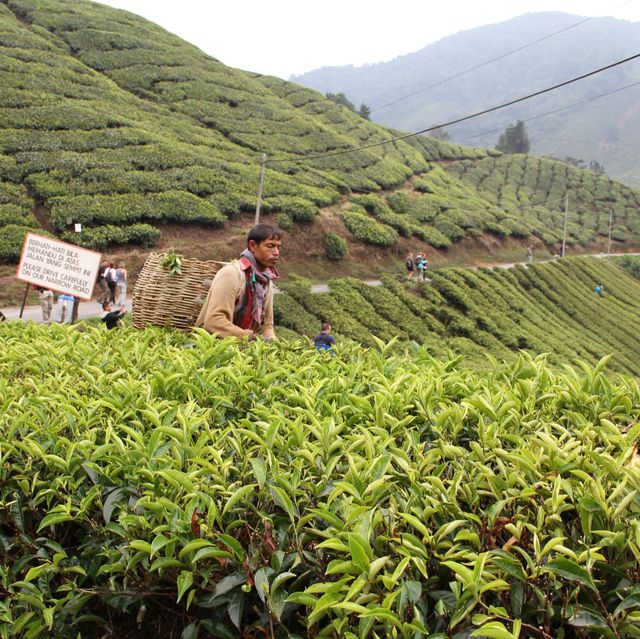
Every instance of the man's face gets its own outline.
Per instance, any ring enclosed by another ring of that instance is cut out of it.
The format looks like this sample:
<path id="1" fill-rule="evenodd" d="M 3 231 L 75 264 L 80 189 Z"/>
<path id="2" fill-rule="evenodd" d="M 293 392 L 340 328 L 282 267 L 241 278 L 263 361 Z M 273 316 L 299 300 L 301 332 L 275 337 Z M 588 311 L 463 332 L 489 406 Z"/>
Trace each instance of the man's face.
<path id="1" fill-rule="evenodd" d="M 253 240 L 249 240 L 248 248 L 253 254 L 258 264 L 262 269 L 275 266 L 279 257 L 281 245 L 281 239 L 270 238 L 258 243 Z"/>

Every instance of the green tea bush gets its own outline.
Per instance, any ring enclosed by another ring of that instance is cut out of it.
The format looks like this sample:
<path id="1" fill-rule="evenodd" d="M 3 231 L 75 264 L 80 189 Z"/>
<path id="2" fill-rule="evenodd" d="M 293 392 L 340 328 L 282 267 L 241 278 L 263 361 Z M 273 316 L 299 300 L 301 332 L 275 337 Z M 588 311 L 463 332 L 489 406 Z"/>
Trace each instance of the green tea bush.
<path id="1" fill-rule="evenodd" d="M 0 204 L 0 227 L 12 224 L 30 226 L 38 226 L 37 221 L 31 212 L 26 211 L 20 207 L 12 204 Z"/>
<path id="2" fill-rule="evenodd" d="M 317 207 L 311 202 L 301 197 L 289 196 L 277 196 L 264 201 L 272 208 L 288 215 L 296 222 L 309 222 L 313 221 L 318 212 Z"/>
<path id="3" fill-rule="evenodd" d="M 439 216 L 435 222 L 435 228 L 452 242 L 456 242 L 464 238 L 466 232 L 462 228 L 446 219 Z"/>
<path id="4" fill-rule="evenodd" d="M 426 635 L 535 636 L 541 624 L 550 637 L 568 631 L 632 639 L 639 620 L 634 578 L 640 553 L 635 449 L 640 391 L 632 379 L 609 380 L 602 367 L 558 371 L 526 354 L 481 376 L 460 368 L 458 359 L 435 360 L 422 347 L 399 353 L 381 342 L 369 350 L 343 342 L 335 358 L 318 353 L 305 343 L 244 345 L 198 332 L 188 336 L 163 330 L 106 332 L 102 327 L 0 325 L 0 447 L 0 514 L 3 527 L 3 638 L 20 631 L 34 637 L 136 632 L 141 622 L 157 636 L 239 636 L 273 623 L 272 636 L 361 636 Z M 478 346 L 459 336 L 451 340 L 452 349 L 464 353 Z"/>
<path id="5" fill-rule="evenodd" d="M 347 253 L 347 243 L 341 236 L 331 231 L 326 231 L 324 234 L 324 243 L 325 255 L 329 260 L 338 261 L 342 259 Z"/>
<path id="6" fill-rule="evenodd" d="M 396 231 L 388 226 L 377 222 L 365 213 L 354 208 L 350 210 L 344 211 L 341 214 L 342 219 L 355 238 L 365 243 L 380 246 L 391 246 L 396 243 L 398 236 Z"/>
<path id="7" fill-rule="evenodd" d="M 289 230 L 293 228 L 294 224 L 292 219 L 290 215 L 286 213 L 279 213 L 276 217 L 276 222 L 278 227 L 283 230 Z"/>
<path id="8" fill-rule="evenodd" d="M 412 230 L 413 235 L 418 238 L 427 243 L 435 248 L 446 249 L 452 245 L 452 241 L 443 233 L 436 228 L 429 226 L 423 226 L 413 225 Z"/>
<path id="9" fill-rule="evenodd" d="M 51 221 L 57 230 L 65 229 L 68 217 L 86 225 L 132 223 L 144 220 L 168 220 L 207 224 L 220 227 L 226 219 L 213 205 L 188 192 L 170 191 L 169 192 L 148 194 L 132 194 L 108 196 L 85 196 L 52 198 Z"/>
<path id="10" fill-rule="evenodd" d="M 130 243 L 146 247 L 151 247 L 156 243 L 161 234 L 160 230 L 148 224 L 132 224 L 123 226 L 107 225 L 86 228 L 80 233 L 66 231 L 60 234 L 61 239 L 74 244 L 97 250 L 102 250 L 113 244 L 121 245 Z"/>
<path id="11" fill-rule="evenodd" d="M 404 214 L 409 213 L 412 207 L 412 200 L 409 194 L 405 191 L 397 191 L 387 196 L 387 202 L 391 208 L 395 213 Z"/>
<path id="12" fill-rule="evenodd" d="M 275 322 L 278 326 L 278 333 L 280 336 L 280 327 L 286 327 L 294 331 L 301 336 L 314 337 L 320 330 L 320 323 L 315 317 L 305 310 L 303 306 L 284 291 L 277 294 L 274 299 L 274 318 Z"/>
<path id="13" fill-rule="evenodd" d="M 640 280 L 640 257 L 636 256 L 625 256 L 621 258 L 616 258 L 616 261 L 629 273 L 635 278 Z"/>
<path id="14" fill-rule="evenodd" d="M 0 228 L 0 262 L 17 262 L 21 254 L 26 233 L 30 231 L 46 236 L 50 236 L 51 234 L 43 230 L 35 225 L 31 226 L 27 226 L 16 224 L 8 224 Z"/>

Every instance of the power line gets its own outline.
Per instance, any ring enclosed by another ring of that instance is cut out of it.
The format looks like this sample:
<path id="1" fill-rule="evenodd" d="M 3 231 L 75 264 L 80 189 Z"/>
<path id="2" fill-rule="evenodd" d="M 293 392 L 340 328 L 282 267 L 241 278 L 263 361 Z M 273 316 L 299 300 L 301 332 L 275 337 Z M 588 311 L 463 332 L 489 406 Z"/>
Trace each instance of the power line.
<path id="1" fill-rule="evenodd" d="M 603 72 L 632 61 L 640 57 L 640 53 L 634 55 L 581 75 L 557 84 L 496 106 L 479 111 L 470 115 L 461 117 L 451 121 L 434 125 L 416 132 L 409 133 L 373 143 L 333 152 L 308 156 L 289 160 L 278 160 L 289 163 L 298 163 L 310 160 L 322 159 L 342 155 L 380 146 L 394 142 L 405 140 L 434 130 L 454 125 L 516 104 L 555 90 Z"/>
<path id="2" fill-rule="evenodd" d="M 503 54 L 448 77 L 428 86 L 377 107 L 371 109 L 371 113 L 373 113 L 435 88 L 441 85 L 470 73 L 525 49 L 569 30 L 577 27 L 593 19 L 590 17 L 531 42 L 512 50 L 508 51 Z"/>
<path id="3" fill-rule="evenodd" d="M 636 86 L 640 85 L 640 81 L 638 81 L 608 92 L 577 102 L 540 114 L 521 120 L 525 123 L 551 115 L 583 104 L 627 90 Z M 461 138 L 457 143 L 480 137 L 504 130 L 504 125 L 501 127 L 479 133 Z"/>
<path id="4" fill-rule="evenodd" d="M 374 108 L 369 112 L 373 113 L 398 103 L 453 80 L 507 57 L 518 52 L 582 25 L 587 22 L 594 19 L 594 17 L 588 17 L 561 29 L 511 50 L 491 59 L 443 79 L 431 85 Z M 627 0 L 606 11 L 612 11 L 630 3 L 633 0 Z"/>

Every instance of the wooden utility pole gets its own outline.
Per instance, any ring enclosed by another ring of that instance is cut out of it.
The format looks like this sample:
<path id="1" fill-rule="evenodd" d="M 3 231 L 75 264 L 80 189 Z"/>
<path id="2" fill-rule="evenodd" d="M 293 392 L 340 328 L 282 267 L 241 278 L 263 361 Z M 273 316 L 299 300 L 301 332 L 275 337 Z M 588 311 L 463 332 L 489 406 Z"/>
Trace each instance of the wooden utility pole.
<path id="1" fill-rule="evenodd" d="M 256 208 L 254 224 L 255 225 L 259 224 L 261 204 L 263 191 L 264 177 L 267 159 L 267 155 L 263 152 L 261 160 L 261 167 L 259 181 L 259 187 L 258 191 Z"/>
<path id="2" fill-rule="evenodd" d="M 19 314 L 19 318 L 22 319 L 30 287 L 30 283 L 27 283 L 26 286 Z"/>
<path id="3" fill-rule="evenodd" d="M 567 232 L 568 214 L 568 192 L 565 195 L 565 204 L 564 225 L 563 238 L 562 242 L 561 257 L 564 257 L 565 253 L 566 241 Z"/>
<path id="4" fill-rule="evenodd" d="M 610 258 L 611 250 L 612 227 L 613 209 L 611 207 L 610 212 L 609 222 L 608 237 L 608 247 L 607 254 Z"/>

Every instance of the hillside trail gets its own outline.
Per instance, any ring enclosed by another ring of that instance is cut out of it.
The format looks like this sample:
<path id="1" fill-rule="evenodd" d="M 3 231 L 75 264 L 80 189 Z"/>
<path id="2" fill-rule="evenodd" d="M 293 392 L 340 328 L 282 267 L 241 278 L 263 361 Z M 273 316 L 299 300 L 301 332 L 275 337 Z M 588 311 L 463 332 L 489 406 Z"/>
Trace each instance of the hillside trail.
<path id="1" fill-rule="evenodd" d="M 100 317 L 102 310 L 101 306 L 98 302 L 92 301 L 81 302 L 78 309 L 78 319 L 88 319 Z M 38 323 L 42 323 L 42 315 L 40 306 L 26 306 L 23 313 L 22 321 L 32 321 Z M 509 269 L 519 265 L 528 266 L 528 261 L 516 262 L 487 263 L 481 266 L 475 266 L 463 267 L 474 269 L 495 267 Z M 0 309 L 6 320 L 20 320 L 20 307 L 8 307 Z M 312 293 L 325 293 L 330 292 L 330 288 L 328 284 L 324 283 L 315 284 L 310 287 Z M 373 286 L 380 286 L 384 283 L 377 279 L 370 279 L 368 280 L 363 280 L 366 285 Z M 609 257 L 606 253 L 590 254 L 591 257 L 602 258 Z M 617 257 L 623 255 L 636 256 L 640 255 L 640 253 L 625 253 L 623 254 L 613 254 Z M 534 260 L 538 263 L 552 261 L 559 258 L 551 258 L 544 260 Z M 132 307 L 132 300 L 129 298 L 126 305 L 130 311 Z M 53 314 L 54 322 L 57 315 L 55 305 Z M 429 281 L 429 277 L 425 277 L 425 281 Z"/>

